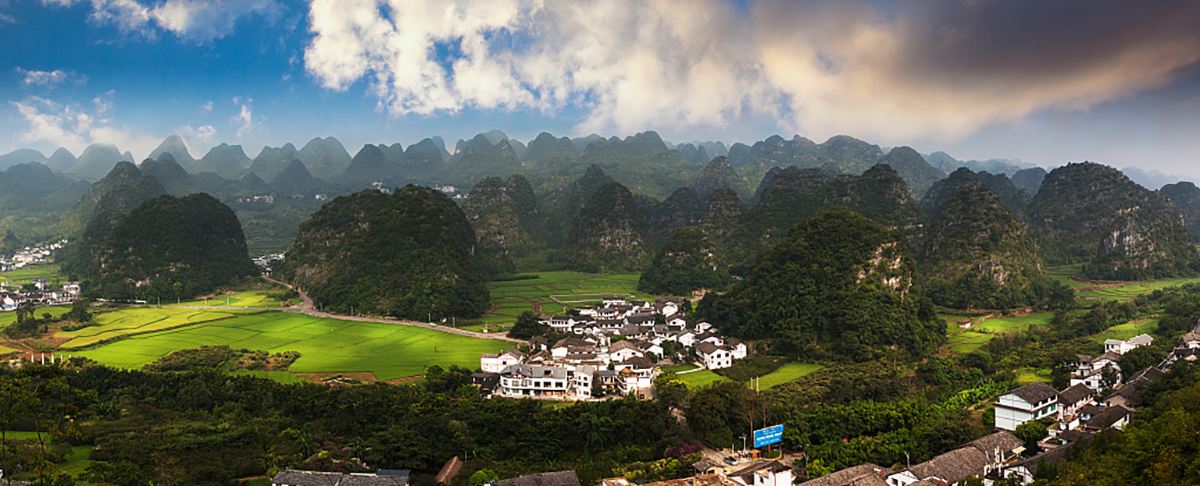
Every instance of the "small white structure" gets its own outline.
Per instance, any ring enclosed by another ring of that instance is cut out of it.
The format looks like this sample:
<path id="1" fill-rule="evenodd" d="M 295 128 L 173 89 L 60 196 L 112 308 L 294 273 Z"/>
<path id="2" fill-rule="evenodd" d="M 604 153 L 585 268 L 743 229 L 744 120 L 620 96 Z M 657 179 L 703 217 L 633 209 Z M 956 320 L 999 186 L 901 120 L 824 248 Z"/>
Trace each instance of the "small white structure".
<path id="1" fill-rule="evenodd" d="M 488 353 L 481 354 L 481 370 L 485 373 L 499 373 L 509 366 L 522 363 L 525 361 L 526 356 L 515 348 L 511 348 L 500 354 Z"/>
<path id="2" fill-rule="evenodd" d="M 1142 334 L 1124 341 L 1109 339 L 1104 342 L 1105 352 L 1121 355 L 1137 347 L 1149 345 L 1153 342 L 1153 337 L 1146 334 Z"/>
<path id="3" fill-rule="evenodd" d="M 1018 388 L 1006 394 L 1000 396 L 995 405 L 995 424 L 997 428 L 1009 431 L 1013 431 L 1022 424 L 1048 416 L 1057 418 L 1060 412 L 1058 401 L 1059 393 L 1050 386 L 1040 382 L 1035 382 Z"/>

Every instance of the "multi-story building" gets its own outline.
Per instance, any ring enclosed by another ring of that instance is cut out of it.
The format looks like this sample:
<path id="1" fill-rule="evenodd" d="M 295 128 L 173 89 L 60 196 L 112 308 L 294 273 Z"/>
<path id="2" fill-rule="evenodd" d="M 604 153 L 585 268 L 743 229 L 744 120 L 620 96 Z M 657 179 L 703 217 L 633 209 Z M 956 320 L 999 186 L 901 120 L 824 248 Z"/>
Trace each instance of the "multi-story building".
<path id="1" fill-rule="evenodd" d="M 1013 431 L 1021 424 L 1046 417 L 1053 417 L 1056 421 L 1060 410 L 1058 400 L 1059 394 L 1055 389 L 1044 383 L 1036 382 L 1018 388 L 1006 394 L 1000 396 L 995 405 L 995 426 L 1004 430 Z"/>
<path id="2" fill-rule="evenodd" d="M 568 370 L 562 367 L 550 366 L 540 366 L 524 364 L 515 364 L 504 369 L 500 374 L 500 383 L 497 393 L 502 396 L 511 397 L 565 398 L 571 389 L 571 383 Z"/>

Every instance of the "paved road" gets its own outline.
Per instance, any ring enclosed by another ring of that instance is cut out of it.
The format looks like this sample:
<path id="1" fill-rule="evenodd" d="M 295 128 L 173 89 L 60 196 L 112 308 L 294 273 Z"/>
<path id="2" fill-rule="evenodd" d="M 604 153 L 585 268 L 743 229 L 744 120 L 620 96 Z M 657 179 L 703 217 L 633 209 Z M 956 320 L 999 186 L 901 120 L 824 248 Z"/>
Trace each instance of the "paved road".
<path id="1" fill-rule="evenodd" d="M 427 328 L 474 338 L 496 340 L 514 343 L 525 343 L 526 341 L 510 338 L 502 334 L 483 333 L 416 321 L 359 316 L 350 316 L 333 314 L 317 311 L 311 298 L 304 292 L 288 284 L 264 275 L 265 280 L 296 290 L 304 303 L 292 307 L 279 309 L 275 307 L 271 310 L 280 310 L 288 312 L 298 312 L 317 317 L 366 322 L 372 322 L 405 325 Z"/>

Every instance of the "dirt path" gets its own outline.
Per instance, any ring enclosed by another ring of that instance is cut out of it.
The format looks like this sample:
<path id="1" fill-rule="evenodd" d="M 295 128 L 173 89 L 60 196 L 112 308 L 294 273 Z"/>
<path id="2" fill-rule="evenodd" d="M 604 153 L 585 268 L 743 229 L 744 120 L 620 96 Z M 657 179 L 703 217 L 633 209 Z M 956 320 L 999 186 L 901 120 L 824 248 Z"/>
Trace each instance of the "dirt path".
<path id="1" fill-rule="evenodd" d="M 525 341 L 511 338 L 500 334 L 482 333 L 422 322 L 362 316 L 347 316 L 316 311 L 312 299 L 304 292 L 286 283 L 267 277 L 263 277 L 264 279 L 287 287 L 298 292 L 304 303 L 293 307 L 279 309 L 273 308 L 271 310 L 281 310 L 285 312 L 297 312 L 316 317 L 337 319 L 353 321 L 404 325 L 427 328 L 449 333 L 480 339 L 488 339 L 516 343 L 525 343 Z"/>

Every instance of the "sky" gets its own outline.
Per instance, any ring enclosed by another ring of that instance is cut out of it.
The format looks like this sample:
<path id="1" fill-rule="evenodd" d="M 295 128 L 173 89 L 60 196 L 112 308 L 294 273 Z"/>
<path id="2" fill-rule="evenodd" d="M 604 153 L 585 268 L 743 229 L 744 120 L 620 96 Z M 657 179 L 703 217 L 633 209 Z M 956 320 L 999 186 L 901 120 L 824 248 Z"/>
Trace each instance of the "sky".
<path id="1" fill-rule="evenodd" d="M 113 143 L 141 160 L 171 133 L 182 136 L 196 159 L 218 143 L 241 144 L 252 158 L 265 146 L 302 145 L 313 137 L 337 136 L 353 155 L 364 143 L 412 143 L 437 134 L 452 143 L 495 128 L 526 142 L 544 130 L 559 136 L 625 136 L 652 129 L 672 143 L 716 140 L 751 144 L 775 134 L 822 140 L 841 133 L 884 146 L 908 145 L 924 153 L 942 150 L 959 159 L 1013 158 L 1049 167 L 1086 160 L 1122 168 L 1130 166 L 1200 179 L 1200 2 L 1187 0 L 1148 2 L 1093 0 L 831 1 L 727 0 L 0 0 L 0 153 L 28 147 L 48 154 L 63 146 L 78 156 L 91 142 Z"/>

